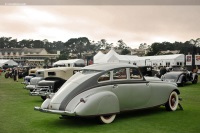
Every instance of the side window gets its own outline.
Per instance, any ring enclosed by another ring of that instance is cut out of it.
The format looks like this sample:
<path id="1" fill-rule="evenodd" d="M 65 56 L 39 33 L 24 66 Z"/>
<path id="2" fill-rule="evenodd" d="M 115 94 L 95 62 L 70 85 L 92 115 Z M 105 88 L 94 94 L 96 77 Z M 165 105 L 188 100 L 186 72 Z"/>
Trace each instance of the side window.
<path id="1" fill-rule="evenodd" d="M 138 69 L 136 68 L 130 68 L 130 79 L 141 79 L 142 77 Z"/>
<path id="2" fill-rule="evenodd" d="M 54 72 L 48 72 L 48 76 L 56 76 L 56 73 Z"/>
<path id="3" fill-rule="evenodd" d="M 108 73 L 105 73 L 99 77 L 98 82 L 109 81 L 110 79 L 110 72 L 106 72 Z"/>
<path id="4" fill-rule="evenodd" d="M 121 69 L 117 69 L 113 70 L 113 78 L 114 80 L 119 79 L 127 79 L 126 68 L 119 68 Z"/>

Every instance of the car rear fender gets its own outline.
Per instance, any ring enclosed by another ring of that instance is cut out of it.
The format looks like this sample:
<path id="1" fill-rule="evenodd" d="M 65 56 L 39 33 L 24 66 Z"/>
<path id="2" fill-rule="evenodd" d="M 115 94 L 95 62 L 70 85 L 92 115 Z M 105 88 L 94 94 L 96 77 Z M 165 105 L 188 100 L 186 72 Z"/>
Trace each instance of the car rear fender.
<path id="1" fill-rule="evenodd" d="M 81 116 L 94 116 L 103 114 L 107 114 L 118 113 L 119 111 L 119 102 L 117 96 L 113 93 L 109 91 L 105 91 L 103 92 L 99 92 L 95 94 L 91 95 L 88 97 L 84 99 L 80 100 L 80 102 L 76 107 L 74 110 L 75 114 Z"/>

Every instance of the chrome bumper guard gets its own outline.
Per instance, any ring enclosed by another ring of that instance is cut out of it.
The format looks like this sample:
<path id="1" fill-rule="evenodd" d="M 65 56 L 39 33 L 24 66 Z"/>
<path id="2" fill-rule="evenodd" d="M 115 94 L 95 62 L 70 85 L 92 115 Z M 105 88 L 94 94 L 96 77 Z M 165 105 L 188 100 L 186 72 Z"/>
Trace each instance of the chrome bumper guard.
<path id="1" fill-rule="evenodd" d="M 34 110 L 46 113 L 50 113 L 62 115 L 75 116 L 75 112 L 63 111 L 59 110 L 55 110 L 43 109 L 39 107 L 34 107 Z"/>
<path id="2" fill-rule="evenodd" d="M 50 89 L 45 87 L 46 88 L 42 88 L 38 87 L 31 92 L 30 93 L 31 96 L 46 96 L 51 94 L 52 93 Z"/>
<path id="3" fill-rule="evenodd" d="M 34 96 L 46 96 L 51 94 L 51 92 L 46 92 L 38 91 L 34 91 L 29 93 L 31 94 L 29 95 Z"/>

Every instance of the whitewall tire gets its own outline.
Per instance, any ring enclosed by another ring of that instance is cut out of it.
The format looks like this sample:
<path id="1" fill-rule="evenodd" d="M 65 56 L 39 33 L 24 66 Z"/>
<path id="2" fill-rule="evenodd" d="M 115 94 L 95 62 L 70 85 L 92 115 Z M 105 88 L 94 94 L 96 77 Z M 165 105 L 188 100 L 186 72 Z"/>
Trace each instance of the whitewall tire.
<path id="1" fill-rule="evenodd" d="M 170 95 L 168 100 L 166 104 L 165 105 L 166 109 L 169 111 L 175 111 L 177 109 L 179 102 L 179 100 L 178 95 L 176 91 L 173 91 Z"/>
<path id="2" fill-rule="evenodd" d="M 105 124 L 109 124 L 109 123 L 113 122 L 116 116 L 116 114 L 111 114 L 113 115 L 107 115 L 99 116 L 99 118 L 101 122 L 101 123 Z"/>

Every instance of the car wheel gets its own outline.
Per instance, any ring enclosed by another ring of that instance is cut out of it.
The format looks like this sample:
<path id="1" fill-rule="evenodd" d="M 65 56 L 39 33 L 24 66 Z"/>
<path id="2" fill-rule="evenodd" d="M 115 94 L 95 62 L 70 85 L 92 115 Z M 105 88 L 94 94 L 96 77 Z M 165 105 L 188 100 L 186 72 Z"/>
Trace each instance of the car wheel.
<path id="1" fill-rule="evenodd" d="M 182 87 L 185 86 L 185 82 L 186 84 L 185 80 L 182 80 L 181 84 L 180 84 Z"/>
<path id="2" fill-rule="evenodd" d="M 11 77 L 9 78 L 13 78 L 13 74 L 8 75 Z"/>
<path id="3" fill-rule="evenodd" d="M 176 91 L 173 91 L 170 95 L 168 100 L 166 104 L 165 105 L 166 109 L 169 111 L 175 111 L 177 109 L 179 101 L 178 99 L 178 95 Z"/>
<path id="4" fill-rule="evenodd" d="M 198 82 L 198 78 L 196 76 L 192 82 L 194 84 L 196 84 Z"/>
<path id="5" fill-rule="evenodd" d="M 114 121 L 114 120 L 116 116 L 116 114 L 111 114 L 113 115 L 107 115 L 99 116 L 100 122 L 104 124 L 108 124 Z"/>
<path id="6" fill-rule="evenodd" d="M 5 78 L 8 78 L 9 76 L 9 74 L 7 72 L 5 75 Z"/>

